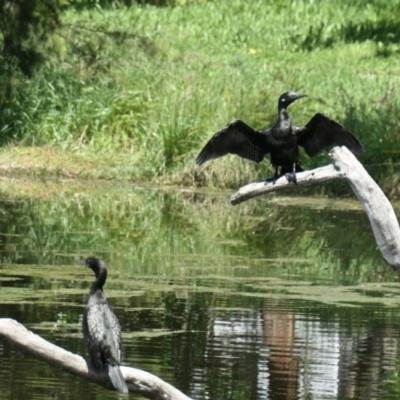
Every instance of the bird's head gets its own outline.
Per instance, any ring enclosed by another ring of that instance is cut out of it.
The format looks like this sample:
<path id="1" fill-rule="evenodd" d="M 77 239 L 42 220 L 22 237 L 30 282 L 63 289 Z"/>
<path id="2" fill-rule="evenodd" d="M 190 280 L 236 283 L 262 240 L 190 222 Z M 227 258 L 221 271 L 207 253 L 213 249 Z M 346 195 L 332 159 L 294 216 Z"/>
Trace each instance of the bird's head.
<path id="1" fill-rule="evenodd" d="M 96 279 L 102 273 L 107 275 L 107 271 L 105 263 L 101 260 L 95 257 L 90 257 L 83 260 L 78 260 L 78 264 L 79 263 L 88 267 L 95 273 Z"/>
<path id="2" fill-rule="evenodd" d="M 284 109 L 286 109 L 290 104 L 299 99 L 305 97 L 307 97 L 307 95 L 301 95 L 295 92 L 291 91 L 284 93 L 279 97 L 278 106 L 278 108 L 279 110 Z"/>

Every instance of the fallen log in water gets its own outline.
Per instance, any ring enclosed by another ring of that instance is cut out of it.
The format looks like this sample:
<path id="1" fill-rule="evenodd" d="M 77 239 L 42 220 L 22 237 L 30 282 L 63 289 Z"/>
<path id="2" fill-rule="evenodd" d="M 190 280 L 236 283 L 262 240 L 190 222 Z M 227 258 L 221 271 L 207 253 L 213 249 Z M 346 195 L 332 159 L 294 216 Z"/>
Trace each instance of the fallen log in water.
<path id="1" fill-rule="evenodd" d="M 328 154 L 332 160 L 332 164 L 323 167 L 308 171 L 297 173 L 297 185 L 288 182 L 287 178 L 283 176 L 273 182 L 258 182 L 249 184 L 239 189 L 239 191 L 231 197 L 231 203 L 235 205 L 257 196 L 290 187 L 291 188 L 314 185 L 336 180 L 342 180 L 348 182 L 360 202 L 370 221 L 371 225 L 376 241 L 385 261 L 395 269 L 400 270 L 400 228 L 393 207 L 380 188 L 367 172 L 362 165 L 352 153 L 345 147 L 336 147 Z"/>
<path id="2" fill-rule="evenodd" d="M 109 389 L 113 389 L 106 373 L 100 373 L 93 369 L 87 361 L 83 358 L 49 342 L 25 328 L 23 325 L 12 319 L 4 318 L 0 318 L 0 338 L 13 344 L 19 348 L 56 367 L 62 368 L 68 372 L 87 380 L 101 385 Z M 190 398 L 171 385 L 165 382 L 156 376 L 142 370 L 125 366 L 121 366 L 121 370 L 130 392 L 135 393 L 152 400 L 191 400 Z"/>

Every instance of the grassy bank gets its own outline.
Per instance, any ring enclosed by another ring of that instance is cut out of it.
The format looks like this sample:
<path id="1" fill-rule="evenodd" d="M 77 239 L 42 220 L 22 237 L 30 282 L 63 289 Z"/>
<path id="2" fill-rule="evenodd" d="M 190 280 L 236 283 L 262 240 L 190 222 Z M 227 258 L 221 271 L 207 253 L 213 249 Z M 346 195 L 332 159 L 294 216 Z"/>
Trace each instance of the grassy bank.
<path id="1" fill-rule="evenodd" d="M 232 187 L 270 175 L 268 161 L 259 166 L 232 156 L 210 163 L 203 168 L 194 166 L 194 157 L 211 135 L 232 119 L 239 118 L 260 129 L 275 123 L 277 97 L 286 90 L 296 90 L 311 96 L 293 105 L 290 110 L 296 125 L 305 124 L 315 112 L 323 112 L 343 123 L 360 138 L 368 152 L 359 159 L 388 192 L 399 181 L 400 141 L 400 94 L 396 91 L 400 78 L 399 1 L 338 3 L 298 1 L 269 3 L 261 0 L 250 2 L 222 0 L 190 2 L 186 5 L 162 8 L 147 6 L 102 10 L 66 11 L 63 17 L 63 26 L 48 46 L 48 63 L 29 80 L 21 78 L 15 81 L 15 89 L 25 92 L 12 109 L 12 117 L 18 121 L 18 130 L 2 128 L 4 143 L 13 142 L 12 148 L 7 147 L 0 153 L 0 167 L 29 172 L 36 171 L 33 167 L 24 168 L 27 153 L 33 154 L 32 159 L 43 157 L 41 174 L 48 170 L 53 174 L 138 181 L 155 181 L 223 187 Z M 303 166 L 309 168 L 328 163 L 326 154 L 311 160 L 304 156 Z"/>

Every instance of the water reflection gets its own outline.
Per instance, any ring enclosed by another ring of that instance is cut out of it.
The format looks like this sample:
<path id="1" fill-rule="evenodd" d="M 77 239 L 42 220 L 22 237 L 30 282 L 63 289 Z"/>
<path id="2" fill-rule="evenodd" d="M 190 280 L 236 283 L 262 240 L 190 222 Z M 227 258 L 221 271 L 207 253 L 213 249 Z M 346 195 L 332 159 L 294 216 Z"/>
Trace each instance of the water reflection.
<path id="1" fill-rule="evenodd" d="M 325 321 L 317 315 L 301 312 L 297 305 L 273 301 L 264 303 L 260 311 L 233 311 L 227 314 L 226 309 L 213 310 L 210 316 L 211 324 L 208 330 L 206 347 L 204 353 L 206 362 L 195 369 L 194 374 L 196 380 L 209 383 L 205 386 L 193 385 L 194 398 L 222 398 L 222 393 L 229 394 L 227 398 L 278 399 L 299 399 L 316 398 L 320 399 L 347 398 L 371 399 L 388 398 L 381 384 L 395 373 L 398 365 L 399 349 L 398 323 L 393 328 L 385 324 L 383 329 L 376 328 L 369 331 L 367 326 L 352 328 L 348 320 L 341 321 L 337 316 L 333 320 Z M 213 379 L 210 384 L 209 369 L 212 370 Z"/>
<path id="2" fill-rule="evenodd" d="M 45 200 L 20 199 L 0 202 L 0 308 L 2 317 L 15 318 L 49 340 L 80 354 L 86 354 L 80 330 L 80 321 L 93 275 L 73 262 L 76 256 L 97 255 L 105 258 L 110 268 L 106 294 L 121 322 L 125 347 L 125 363 L 149 370 L 196 399 L 359 399 L 397 399 L 400 383 L 397 374 L 399 351 L 399 321 L 400 285 L 397 276 L 381 261 L 366 216 L 352 203 L 349 212 L 340 202 L 277 198 L 273 201 L 262 199 L 234 208 L 229 206 L 225 196 L 212 196 L 177 192 L 147 191 L 121 186 L 107 189 L 95 186 L 69 195 L 55 196 Z M 7 344 L 0 343 L 0 382 L 8 398 L 118 398 L 118 394 L 63 374 L 28 356 L 20 358 L 17 351 Z"/>

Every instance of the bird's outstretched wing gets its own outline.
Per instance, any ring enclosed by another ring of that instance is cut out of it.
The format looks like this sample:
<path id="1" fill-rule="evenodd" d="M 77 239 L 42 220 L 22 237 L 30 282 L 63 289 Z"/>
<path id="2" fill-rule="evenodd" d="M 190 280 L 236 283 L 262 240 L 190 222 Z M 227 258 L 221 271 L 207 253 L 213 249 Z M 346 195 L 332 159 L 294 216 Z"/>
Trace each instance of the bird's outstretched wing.
<path id="1" fill-rule="evenodd" d="M 296 135 L 298 139 L 298 145 L 302 146 L 310 157 L 315 155 L 327 147 L 335 145 L 340 146 L 345 146 L 352 151 L 356 153 L 364 153 L 364 148 L 358 139 L 349 131 L 343 126 L 321 113 L 316 113 L 306 126 L 296 128 Z"/>
<path id="2" fill-rule="evenodd" d="M 223 156 L 229 153 L 239 155 L 239 156 L 259 163 L 263 159 L 264 155 L 270 151 L 267 144 L 267 136 L 266 132 L 257 131 L 240 120 L 234 120 L 225 127 L 213 135 L 213 136 L 207 143 L 196 158 L 196 164 L 200 165 L 206 162 Z"/>

